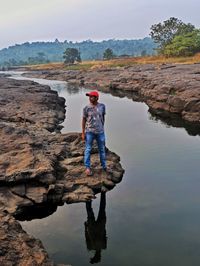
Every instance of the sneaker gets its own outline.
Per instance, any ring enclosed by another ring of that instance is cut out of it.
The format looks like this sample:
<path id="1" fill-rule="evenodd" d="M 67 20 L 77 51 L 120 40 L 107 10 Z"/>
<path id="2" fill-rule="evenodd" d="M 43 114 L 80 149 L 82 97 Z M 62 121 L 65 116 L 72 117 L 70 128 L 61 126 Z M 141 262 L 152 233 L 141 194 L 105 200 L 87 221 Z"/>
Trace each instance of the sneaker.
<path id="1" fill-rule="evenodd" d="M 86 168 L 85 173 L 87 176 L 92 176 L 93 174 L 93 173 L 90 168 Z"/>

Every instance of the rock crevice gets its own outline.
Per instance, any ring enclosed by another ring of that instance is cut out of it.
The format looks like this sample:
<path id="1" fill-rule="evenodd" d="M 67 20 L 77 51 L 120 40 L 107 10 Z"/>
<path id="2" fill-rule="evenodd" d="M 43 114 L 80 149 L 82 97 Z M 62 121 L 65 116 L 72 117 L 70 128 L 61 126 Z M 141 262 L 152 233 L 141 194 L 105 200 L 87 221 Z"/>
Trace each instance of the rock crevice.
<path id="1" fill-rule="evenodd" d="M 147 64 L 142 65 L 136 64 L 137 65 L 118 68 L 107 68 L 103 67 L 99 69 L 65 71 L 66 70 L 59 70 L 55 72 L 54 70 L 38 71 L 33 71 L 24 75 L 39 77 L 42 78 L 62 80 L 73 84 L 74 83 L 94 88 L 95 87 L 105 92 L 108 92 L 122 97 L 127 96 L 135 101 L 144 101 L 149 106 L 151 113 L 164 118 L 168 117 L 172 119 L 175 115 L 187 123 L 193 124 L 199 127 L 200 123 L 200 68 L 199 64 L 183 65 L 179 64 L 175 65 L 169 65 L 165 64 L 159 65 Z"/>
<path id="2" fill-rule="evenodd" d="M 2 233 L 4 237 L 1 241 L 3 246 L 8 247 L 0 249 L 0 261 L 2 265 L 53 265 L 49 259 L 40 242 L 27 235 L 13 217 L 23 217 L 24 213 L 29 214 L 33 209 L 37 216 L 37 210 L 46 209 L 46 213 L 49 214 L 56 210 L 56 207 L 65 203 L 71 203 L 84 202 L 94 199 L 96 193 L 100 192 L 102 188 L 108 190 L 112 189 L 116 183 L 121 181 L 124 171 L 121 166 L 119 157 L 107 149 L 108 163 L 110 169 L 110 173 L 103 172 L 99 164 L 99 160 L 96 146 L 92 152 L 92 164 L 95 169 L 93 177 L 88 177 L 84 175 L 83 157 L 84 145 L 81 139 L 80 133 L 75 133 L 61 134 L 59 130 L 61 128 L 60 123 L 65 119 L 65 99 L 58 97 L 57 93 L 53 91 L 47 86 L 43 86 L 31 81 L 18 81 L 2 77 L 0 79 L 0 92 L 1 96 L 0 111 L 0 213 L 5 229 Z M 13 235 L 20 235 L 15 240 L 9 237 L 10 223 L 13 228 Z M 18 254 L 18 244 L 23 242 L 21 255 Z M 30 245 L 26 245 L 26 239 L 31 239 L 29 240 Z M 36 252 L 31 254 L 33 248 Z M 8 246 L 7 241 L 11 241 Z M 11 263 L 15 260 L 15 264 Z"/>

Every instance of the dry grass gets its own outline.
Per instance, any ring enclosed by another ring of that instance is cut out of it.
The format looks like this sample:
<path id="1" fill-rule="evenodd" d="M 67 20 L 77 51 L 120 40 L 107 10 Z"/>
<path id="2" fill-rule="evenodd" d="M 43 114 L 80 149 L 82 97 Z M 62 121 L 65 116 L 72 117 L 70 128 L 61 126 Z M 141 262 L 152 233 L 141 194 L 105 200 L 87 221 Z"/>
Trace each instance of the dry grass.
<path id="1" fill-rule="evenodd" d="M 58 64 L 57 62 L 55 63 L 40 64 L 36 65 L 27 65 L 24 67 L 28 69 L 26 70 L 45 70 L 62 69 L 64 68 L 64 64 L 59 62 Z"/>
<path id="2" fill-rule="evenodd" d="M 200 53 L 192 57 L 179 57 L 167 58 L 163 56 L 155 56 L 137 57 L 123 58 L 108 60 L 102 60 L 84 61 L 81 63 L 73 65 L 67 66 L 62 63 L 53 63 L 36 65 L 28 66 L 26 67 L 30 70 L 57 70 L 61 69 L 70 70 L 83 70 L 96 69 L 108 67 L 119 67 L 130 66 L 136 64 L 162 64 L 166 63 L 185 64 L 189 64 L 200 63 Z"/>

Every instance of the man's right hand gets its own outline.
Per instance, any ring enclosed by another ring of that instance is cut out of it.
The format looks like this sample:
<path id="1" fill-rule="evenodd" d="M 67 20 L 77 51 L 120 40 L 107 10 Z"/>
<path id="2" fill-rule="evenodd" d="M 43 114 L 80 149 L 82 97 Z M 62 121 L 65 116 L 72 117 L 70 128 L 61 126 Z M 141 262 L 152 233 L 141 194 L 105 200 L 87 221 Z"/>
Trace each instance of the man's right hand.
<path id="1" fill-rule="evenodd" d="M 85 133 L 82 133 L 81 137 L 83 142 L 84 140 L 85 142 Z"/>
<path id="2" fill-rule="evenodd" d="M 81 134 L 82 141 L 85 141 L 85 131 L 86 123 L 86 119 L 84 116 L 82 119 L 82 136 Z"/>

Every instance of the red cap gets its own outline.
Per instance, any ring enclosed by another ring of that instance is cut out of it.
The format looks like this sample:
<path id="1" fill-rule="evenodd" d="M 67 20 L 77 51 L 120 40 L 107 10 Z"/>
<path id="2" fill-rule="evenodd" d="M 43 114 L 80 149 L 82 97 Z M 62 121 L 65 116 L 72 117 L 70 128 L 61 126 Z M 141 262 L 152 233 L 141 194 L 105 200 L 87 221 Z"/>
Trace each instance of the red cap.
<path id="1" fill-rule="evenodd" d="M 87 93 L 86 92 L 86 96 L 90 96 L 88 97 L 92 96 L 99 97 L 99 93 L 96 91 L 92 91 Z"/>

